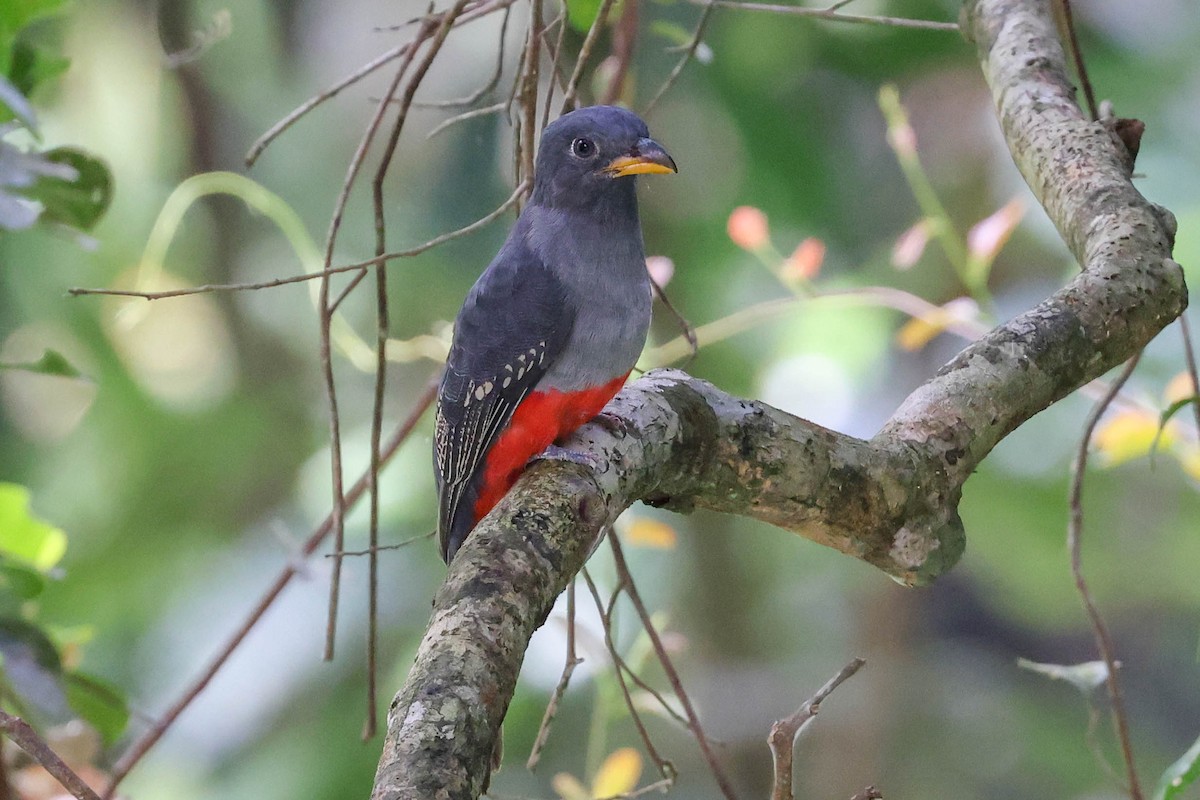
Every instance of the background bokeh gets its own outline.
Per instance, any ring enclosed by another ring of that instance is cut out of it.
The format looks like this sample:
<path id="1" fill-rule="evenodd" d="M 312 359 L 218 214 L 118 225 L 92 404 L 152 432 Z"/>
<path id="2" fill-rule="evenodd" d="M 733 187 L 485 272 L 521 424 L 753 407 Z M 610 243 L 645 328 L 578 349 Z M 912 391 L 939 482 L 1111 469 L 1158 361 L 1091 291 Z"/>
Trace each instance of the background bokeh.
<path id="1" fill-rule="evenodd" d="M 72 69 L 38 101 L 48 144 L 77 144 L 106 159 L 115 175 L 116 198 L 89 245 L 43 230 L 0 236 L 0 355 L 11 362 L 57 348 L 91 379 L 0 374 L 0 479 L 30 486 L 36 512 L 68 533 L 70 549 L 39 613 L 55 625 L 91 628 L 81 663 L 124 690 L 140 714 L 159 713 L 236 626 L 329 507 L 327 429 L 314 309 L 306 286 L 144 303 L 65 295 L 66 287 L 131 285 L 152 225 L 170 192 L 186 177 L 213 169 L 245 172 L 292 207 L 312 239 L 322 242 L 340 183 L 386 74 L 354 86 L 299 122 L 247 172 L 241 160 L 252 141 L 286 112 L 407 35 L 385 29 L 423 11 L 423 4 L 359 0 L 80 2 L 40 34 L 60 38 Z M 1017 657 L 1066 665 L 1096 657 L 1070 578 L 1064 544 L 1069 464 L 1092 400 L 1077 394 L 1043 413 L 1005 440 L 967 485 L 961 511 L 970 537 L 962 563 L 930 589 L 905 589 L 863 564 L 762 524 L 700 512 L 686 517 L 635 507 L 625 520 L 658 519 L 677 531 L 674 547 L 629 549 L 643 591 L 672 634 L 678 666 L 745 797 L 765 797 L 771 776 L 766 731 L 856 654 L 869 665 L 830 700 L 796 751 L 800 796 L 841 799 L 874 782 L 891 798 L 1100 798 L 1121 796 L 1084 744 L 1088 708 L 1075 688 L 1017 668 Z M 765 210 L 781 253 L 814 236 L 828 247 L 818 287 L 897 286 L 941 304 L 964 292 L 934 245 L 910 270 L 893 267 L 892 246 L 921 215 L 888 144 L 877 97 L 881 84 L 897 84 L 931 181 L 961 232 L 1016 197 L 1027 198 L 1027 215 L 996 261 L 991 284 L 1000 318 L 1018 313 L 1069 279 L 1076 266 L 1017 176 L 1001 140 L 971 46 L 956 34 L 844 25 L 718 10 L 708 28 L 709 63 L 693 63 L 647 121 L 681 166 L 677 177 L 641 181 L 646 250 L 674 260 L 670 297 L 687 318 L 701 324 L 788 292 L 725 232 L 728 214 L 740 204 Z M 329 564 L 314 558 L 211 685 L 125 785 L 134 799 L 366 797 L 381 743 L 358 740 L 364 714 L 365 561 L 348 559 L 337 660 L 320 661 Z M 1085 566 L 1119 647 L 1137 754 L 1150 782 L 1200 734 L 1198 483 L 1173 457 L 1092 470 L 1086 488 Z M 963 343 L 949 333 L 912 352 L 896 346 L 901 314 L 876 308 L 807 303 L 702 351 L 688 370 L 733 393 L 757 397 L 838 430 L 866 437 Z M 1200 16 L 1187 0 L 1094 0 L 1075 7 L 1093 83 L 1121 114 L 1146 121 L 1138 186 L 1180 219 L 1179 260 L 1189 272 L 1200 259 Z M 638 742 L 605 674 L 592 613 L 581 609 L 581 666 L 536 775 L 521 766 L 562 663 L 563 623 L 557 613 L 536 640 L 505 728 L 510 763 L 492 784 L 497 796 L 556 797 L 550 777 L 568 771 L 587 783 L 605 753 Z M 406 131 L 388 186 L 389 247 L 413 245 L 486 214 L 510 193 L 510 134 L 503 116 L 480 117 L 425 138 L 451 112 L 419 108 Z M 165 259 L 162 286 L 270 279 L 301 271 L 300 257 L 272 221 L 227 195 L 202 200 L 187 213 Z M 391 268 L 392 335 L 445 337 L 459 301 L 504 237 L 510 218 Z M 382 708 L 404 677 L 444 570 L 430 541 L 382 556 Z M 428 531 L 434 522 L 428 417 L 384 473 L 384 536 L 393 543 Z M 486 81 L 494 60 L 499 17 L 455 31 L 421 91 L 425 100 L 461 96 Z M 631 105 L 643 108 L 675 61 L 667 22 L 691 30 L 700 9 L 678 1 L 644 3 Z M 349 473 L 366 462 L 373 378 L 340 353 L 336 364 Z M 686 732 L 653 714 L 650 729 L 682 772 L 676 797 L 719 796 Z M 1128 391 L 1155 409 L 1184 359 L 1175 327 L 1152 344 Z M 345 264 L 374 254 L 368 190 L 354 194 L 335 258 Z M 437 365 L 420 356 L 392 366 L 388 418 L 402 419 Z M 948 0 L 859 0 L 854 11 L 953 20 L 959 7 Z M 193 61 L 171 69 L 163 54 L 184 51 L 225 12 L 232 28 Z M 347 318 L 362 336 L 373 337 L 373 299 L 363 290 L 347 304 Z M 515 9 L 501 93 L 510 81 L 526 11 Z M 652 345 L 678 335 L 669 314 L 657 313 Z M 620 618 L 620 646 L 638 651 L 633 617 Z M 365 544 L 365 514 L 351 517 L 348 547 Z M 612 564 L 601 554 L 593 571 L 611 586 Z"/>

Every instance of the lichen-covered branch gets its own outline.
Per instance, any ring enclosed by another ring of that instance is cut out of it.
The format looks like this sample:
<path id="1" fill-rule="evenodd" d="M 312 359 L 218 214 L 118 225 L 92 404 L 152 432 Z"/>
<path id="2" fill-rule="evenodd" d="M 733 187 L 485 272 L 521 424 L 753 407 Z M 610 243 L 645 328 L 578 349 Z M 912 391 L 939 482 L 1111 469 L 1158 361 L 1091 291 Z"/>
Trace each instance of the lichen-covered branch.
<path id="1" fill-rule="evenodd" d="M 475 799 L 482 790 L 494 739 L 511 696 L 528 638 L 550 612 L 554 599 L 582 564 L 606 523 L 637 499 L 684 510 L 699 506 L 760 519 L 860 558 L 908 584 L 927 583 L 954 565 L 966 542 L 957 508 L 964 481 L 998 442 L 1027 419 L 1137 352 L 1185 309 L 1186 293 L 1181 268 L 1170 258 L 1175 224 L 1170 214 L 1145 200 L 1131 183 L 1132 157 L 1107 123 L 1089 121 L 1076 104 L 1048 5 L 1044 0 L 967 0 L 964 30 L 977 48 L 1014 161 L 1079 261 L 1082 271 L 1068 286 L 971 345 L 907 399 L 880 433 L 868 442 L 839 434 L 751 400 L 740 399 L 676 370 L 655 371 L 619 394 L 601 420 L 584 427 L 568 445 L 595 458 L 592 467 L 546 461 L 535 465 L 471 536 L 452 564 L 406 686 L 393 702 L 373 798 L 377 800 Z"/>

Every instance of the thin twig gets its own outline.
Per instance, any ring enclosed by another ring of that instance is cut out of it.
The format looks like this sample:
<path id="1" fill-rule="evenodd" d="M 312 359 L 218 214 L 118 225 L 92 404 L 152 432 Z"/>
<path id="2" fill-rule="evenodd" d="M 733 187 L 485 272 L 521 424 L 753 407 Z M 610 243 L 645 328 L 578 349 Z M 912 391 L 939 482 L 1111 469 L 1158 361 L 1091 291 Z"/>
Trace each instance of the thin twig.
<path id="1" fill-rule="evenodd" d="M 450 117 L 437 125 L 426 135 L 426 139 L 431 139 L 451 127 L 467 120 L 505 111 L 509 105 L 505 102 L 499 102 L 492 105 L 470 110 Z"/>
<path id="2" fill-rule="evenodd" d="M 563 671 L 547 705 L 532 748 L 526 764 L 527 770 L 534 771 L 540 760 L 541 754 L 548 739 L 551 727 L 559 706 L 576 668 L 585 660 L 577 657 L 575 636 L 576 614 L 576 583 L 574 579 L 568 584 L 567 597 L 566 624 L 567 628 L 566 655 Z"/>
<path id="3" fill-rule="evenodd" d="M 377 725 L 378 576 L 379 494 L 380 448 L 387 368 L 386 350 L 389 324 L 386 271 L 383 265 L 375 266 L 377 311 L 376 369 L 373 403 L 370 451 L 369 488 L 369 582 L 367 654 L 368 682 L 368 710 L 363 733 L 364 740 L 374 737 Z M 405 89 L 398 113 L 375 174 L 372 187 L 376 240 L 376 257 L 386 253 L 386 224 L 384 208 L 384 184 L 416 92 L 438 54 L 456 18 L 469 0 L 460 0 L 444 16 L 428 47 L 422 62 L 418 64 Z"/>
<path id="4" fill-rule="evenodd" d="M 496 64 L 488 82 L 471 94 L 460 98 L 438 101 L 413 101 L 412 106 L 420 108 L 450 108 L 470 106 L 477 102 L 494 89 L 498 85 L 503 69 L 505 52 L 506 36 L 512 10 L 511 5 L 506 5 L 498 38 L 498 48 Z"/>
<path id="5" fill-rule="evenodd" d="M 421 541 L 430 539 L 436 534 L 436 530 L 431 530 L 425 533 L 410 537 L 399 542 L 388 545 L 378 545 L 371 548 L 359 550 L 349 550 L 343 551 L 340 555 L 346 557 L 359 557 L 369 555 L 373 552 L 378 552 L 393 551 L 403 549 L 413 544 Z M 323 555 L 324 558 L 334 558 L 337 554 L 331 552 Z"/>
<path id="6" fill-rule="evenodd" d="M 79 800 L 101 800 L 98 796 L 24 720 L 0 710 L 0 730 L 46 770 L 64 788 Z"/>
<path id="7" fill-rule="evenodd" d="M 613 625 L 612 610 L 620 593 L 624 587 L 624 583 L 617 583 L 607 608 L 588 570 L 584 568 L 581 572 L 601 618 L 606 648 L 613 660 L 615 674 L 627 709 L 649 757 L 655 764 L 663 778 L 673 783 L 678 773 L 673 763 L 659 754 L 634 703 L 619 662 L 615 643 L 612 632 Z"/>
<path id="8" fill-rule="evenodd" d="M 1111 638 L 1105 624 L 1091 595 L 1082 571 L 1081 554 L 1081 542 L 1083 527 L 1082 489 L 1091 439 L 1101 417 L 1135 369 L 1140 358 L 1140 353 L 1129 360 L 1124 369 L 1089 415 L 1075 460 L 1070 492 L 1070 513 L 1067 538 L 1072 576 L 1091 624 L 1100 654 L 1106 665 L 1106 683 L 1112 709 L 1114 727 L 1125 762 L 1128 782 L 1127 789 L 1132 800 L 1142 800 L 1143 796 L 1138 780 L 1126 713 L 1117 673 L 1118 667 Z"/>
<path id="9" fill-rule="evenodd" d="M 320 324 L 320 342 L 319 351 L 323 384 L 327 400 L 330 432 L 331 480 L 333 495 L 334 553 L 344 550 L 344 520 L 345 516 L 340 421 L 333 367 L 331 339 L 331 325 L 336 305 L 330 304 L 331 275 L 321 277 L 318 305 Z M 326 241 L 323 266 L 327 270 L 331 267 L 334 249 L 350 193 L 365 160 L 367 152 L 388 110 L 388 99 L 394 96 L 421 43 L 429 34 L 431 24 L 427 21 L 422 24 L 383 98 L 379 103 L 352 158 L 335 204 Z M 338 610 L 340 598 L 341 558 L 335 557 L 332 565 L 325 641 L 324 660 L 331 661 L 334 656 Z"/>
<path id="10" fill-rule="evenodd" d="M 681 365 L 686 367 L 699 353 L 699 342 L 695 328 L 677 309 L 670 301 L 663 287 L 651 278 L 651 284 L 653 292 L 675 319 L 681 330 L 681 335 L 686 341 L 690 349 L 690 353 Z"/>
<path id="11" fill-rule="evenodd" d="M 547 87 L 543 107 L 543 113 L 541 123 L 543 129 L 548 125 L 551 107 L 556 84 L 561 84 L 565 90 L 568 78 L 562 73 L 562 57 L 566 32 L 569 27 L 569 12 L 565 0 L 562 1 L 562 9 L 558 18 L 558 28 L 555 42 L 552 47 L 550 70 L 550 79 L 547 83 Z M 544 37 L 553 23 L 542 32 Z"/>
<path id="12" fill-rule="evenodd" d="M 254 142 L 244 160 L 248 167 L 252 166 L 266 148 L 280 135 L 313 109 L 386 64 L 407 54 L 409 50 L 420 43 L 418 39 L 392 48 L 328 88 L 306 101 L 274 125 Z M 501 8 L 508 8 L 517 0 L 491 0 L 480 4 L 461 16 L 455 23 L 456 27 L 488 15 Z M 428 15 L 405 24 L 420 22 L 427 25 L 431 19 Z"/>
<path id="13" fill-rule="evenodd" d="M 542 0 L 531 0 L 531 18 L 528 36 L 521 89 L 519 95 L 521 127 L 518 139 L 521 153 L 518 180 L 532 180 L 534 173 L 534 144 L 536 131 L 538 86 L 540 65 L 540 49 L 543 27 Z"/>
<path id="14" fill-rule="evenodd" d="M 709 4 L 732 9 L 817 18 L 840 22 L 958 32 L 960 29 L 958 23 L 894 17 L 845 14 L 825 8 L 812 8 L 801 6 L 792 6 L 755 2 L 738 2 L 738 0 L 689 0 L 692 4 L 701 5 Z"/>
<path id="15" fill-rule="evenodd" d="M 612 39 L 612 52 L 609 58 L 615 64 L 609 82 L 600 99 L 601 104 L 612 104 L 621 100 L 624 95 L 624 87 L 635 52 L 638 29 L 639 13 L 638 0 L 623 0 L 620 17 L 614 28 Z"/>
<path id="16" fill-rule="evenodd" d="M 601 0 L 596 16 L 582 44 L 573 70 L 566 87 L 560 113 L 565 113 L 574 109 L 578 104 L 576 98 L 579 84 L 588 59 L 604 28 L 614 0 Z"/>
<path id="17" fill-rule="evenodd" d="M 702 38 L 715 6 L 710 2 L 705 2 L 691 40 L 685 49 L 680 59 L 645 108 L 643 114 L 648 116 L 660 100 L 675 83 L 687 65 L 695 56 L 697 50 L 702 42 Z"/>
<path id="18" fill-rule="evenodd" d="M 529 181 L 518 186 L 503 203 L 487 215 L 461 228 L 442 234 L 415 247 L 362 261 L 289 277 L 254 283 L 210 284 L 182 289 L 156 292 L 97 288 L 70 288 L 67 293 L 72 296 L 100 295 L 137 297 L 148 301 L 199 294 L 218 292 L 260 290 L 319 279 L 336 274 L 353 271 L 358 271 L 394 260 L 416 256 L 444 243 L 475 232 L 505 214 L 528 189 Z"/>
<path id="19" fill-rule="evenodd" d="M 705 733 L 689 697 L 667 652 L 633 581 L 617 536 L 611 534 L 608 538 L 613 552 L 617 572 L 624 584 L 625 591 L 633 605 L 650 640 L 657 657 L 689 721 L 689 726 L 717 783 L 727 800 L 736 800 L 737 795 L 719 762 Z"/>
<path id="20" fill-rule="evenodd" d="M 771 800 L 794 800 L 793 785 L 793 759 L 795 739 L 804 725 L 816 716 L 823 701 L 843 683 L 859 671 L 866 663 L 864 659 L 855 658 L 845 666 L 794 712 L 786 718 L 776 721 L 771 727 L 768 737 L 768 743 L 772 753 L 774 768 L 774 778 Z"/>
<path id="21" fill-rule="evenodd" d="M 285 566 L 240 626 L 230 637 L 206 666 L 156 722 L 122 754 L 114 766 L 111 778 L 103 796 L 105 800 L 111 800 L 119 784 L 206 687 L 300 569 L 299 559 L 294 559 Z M 415 428 L 425 411 L 432 405 L 440 379 L 440 370 L 428 383 L 409 415 L 399 426 L 383 450 L 383 463 L 389 461 Z M 300 548 L 299 557 L 308 557 L 318 548 L 333 529 L 334 520 L 332 511 L 313 532 Z M 368 477 L 364 472 L 350 489 L 345 498 L 347 508 L 351 507 L 361 498 L 367 487 Z"/>
<path id="22" fill-rule="evenodd" d="M 1057 0 L 1056 5 L 1065 45 L 1070 54 L 1085 97 L 1092 122 L 1099 120 L 1099 112 L 1092 85 L 1090 81 L 1076 33 L 1072 10 L 1070 4 L 1070 0 Z"/>
<path id="23" fill-rule="evenodd" d="M 1178 319 L 1183 342 L 1186 367 L 1191 380 L 1190 395 L 1195 397 L 1200 391 L 1200 377 L 1197 370 L 1197 362 L 1190 333 L 1190 327 L 1185 313 L 1180 315 Z M 1192 407 L 1198 432 L 1200 432 L 1200 399 L 1192 403 Z"/>

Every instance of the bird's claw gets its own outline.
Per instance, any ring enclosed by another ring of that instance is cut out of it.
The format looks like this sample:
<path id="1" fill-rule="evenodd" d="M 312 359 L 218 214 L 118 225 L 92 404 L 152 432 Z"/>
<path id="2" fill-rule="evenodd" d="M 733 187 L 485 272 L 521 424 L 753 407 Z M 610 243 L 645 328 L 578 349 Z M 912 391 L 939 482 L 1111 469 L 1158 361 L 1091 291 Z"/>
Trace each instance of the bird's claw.
<path id="1" fill-rule="evenodd" d="M 610 412 L 602 411 L 591 421 L 597 424 L 611 434 L 623 438 L 628 435 L 630 429 L 630 425 L 624 418 L 617 414 Z"/>

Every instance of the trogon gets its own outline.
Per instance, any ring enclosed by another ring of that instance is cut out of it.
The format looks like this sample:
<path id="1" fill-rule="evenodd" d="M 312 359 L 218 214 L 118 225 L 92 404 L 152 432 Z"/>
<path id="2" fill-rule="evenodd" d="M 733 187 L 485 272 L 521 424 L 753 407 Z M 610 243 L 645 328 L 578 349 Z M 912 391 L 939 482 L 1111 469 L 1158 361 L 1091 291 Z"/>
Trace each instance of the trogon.
<path id="1" fill-rule="evenodd" d="M 439 504 L 438 529 L 442 556 L 448 564 L 476 524 L 501 500 L 531 458 L 597 415 L 625 382 L 644 346 L 651 317 L 651 285 L 644 258 L 634 175 L 677 172 L 673 159 L 650 137 L 646 124 L 633 112 L 613 106 L 594 106 L 563 115 L 544 130 L 538 150 L 532 194 L 501 249 L 471 289 L 456 319 L 452 344 L 437 398 L 434 457 Z"/>

